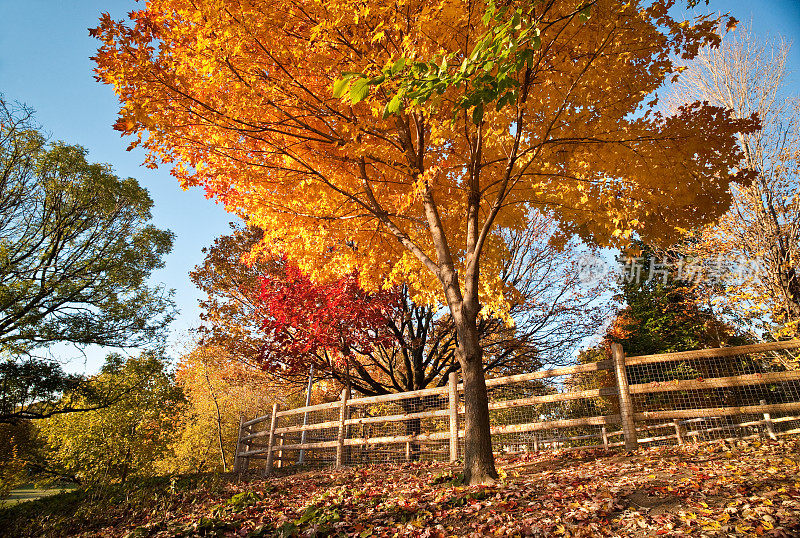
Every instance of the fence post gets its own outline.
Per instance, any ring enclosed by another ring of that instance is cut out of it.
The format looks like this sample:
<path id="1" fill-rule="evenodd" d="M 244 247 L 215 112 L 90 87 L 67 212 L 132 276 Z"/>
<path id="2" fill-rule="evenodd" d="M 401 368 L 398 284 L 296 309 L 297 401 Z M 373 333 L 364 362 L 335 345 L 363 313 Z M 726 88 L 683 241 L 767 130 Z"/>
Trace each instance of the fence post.
<path id="1" fill-rule="evenodd" d="M 250 456 L 245 456 L 241 458 L 241 462 L 240 467 L 243 472 L 249 470 Z M 243 437 L 246 437 L 253 433 L 253 424 L 249 425 L 243 425 L 242 433 Z M 243 452 L 247 453 L 251 450 L 252 446 L 252 439 L 246 439 L 243 444 Z"/>
<path id="2" fill-rule="evenodd" d="M 632 404 L 626 372 L 625 361 L 625 355 L 621 345 L 617 343 L 611 343 L 612 358 L 616 377 L 621 419 L 625 446 L 625 450 L 636 450 L 638 447 L 638 441 L 634 421 Z"/>
<path id="3" fill-rule="evenodd" d="M 272 474 L 273 464 L 273 452 L 275 437 L 275 432 L 277 420 L 278 404 L 274 403 L 273 405 L 270 423 L 267 452 L 267 458 L 264 476 Z"/>
<path id="4" fill-rule="evenodd" d="M 700 432 L 699 428 L 695 428 L 692 432 L 694 434 L 693 437 L 693 443 L 695 444 L 699 444 L 700 440 L 700 436 L 701 430 Z M 687 438 L 689 434 L 688 431 L 688 427 L 687 429 Z"/>
<path id="5" fill-rule="evenodd" d="M 278 468 L 282 468 L 284 459 L 283 452 L 283 447 L 285 440 L 285 436 L 284 434 L 280 434 L 279 438 L 279 442 L 278 459 L 277 466 Z"/>
<path id="6" fill-rule="evenodd" d="M 766 430 L 769 437 L 773 440 L 777 439 L 771 419 L 770 413 L 763 413 L 763 417 Z M 766 400 L 760 400 L 760 405 L 766 405 Z"/>
<path id="7" fill-rule="evenodd" d="M 450 435 L 449 452 L 449 459 L 451 463 L 458 459 L 458 406 L 457 383 L 457 373 L 452 371 L 449 375 L 448 385 L 449 409 L 449 431 Z"/>
<path id="8" fill-rule="evenodd" d="M 534 432 L 534 439 L 533 437 L 534 445 L 534 452 L 538 453 L 539 451 L 539 437 L 537 432 Z"/>
<path id="9" fill-rule="evenodd" d="M 604 424 L 601 428 L 601 437 L 604 448 L 607 450 L 609 449 L 609 444 L 607 432 L 607 428 Z"/>
<path id="10" fill-rule="evenodd" d="M 339 420 L 339 425 L 337 441 L 336 458 L 336 466 L 337 468 L 341 467 L 343 463 L 344 445 L 346 434 L 345 422 L 347 418 L 347 408 L 349 396 L 349 392 L 348 388 L 344 388 L 341 394 Z"/>
<path id="11" fill-rule="evenodd" d="M 372 424 L 364 424 L 363 427 L 365 443 L 363 447 L 364 453 L 364 460 L 369 464 L 371 460 L 370 452 L 372 450 L 368 441 L 372 434 L 373 428 Z M 364 408 L 364 417 L 368 416 L 366 405 Z M 379 447 L 379 445 L 374 445 L 375 449 Z"/>
<path id="12" fill-rule="evenodd" d="M 682 434 L 681 427 L 679 419 L 674 419 L 673 422 L 675 428 L 676 434 L 676 438 L 678 445 L 683 445 L 684 443 L 683 435 Z"/>
<path id="13" fill-rule="evenodd" d="M 311 391 L 313 387 L 313 378 L 314 372 L 313 365 L 311 365 L 309 371 L 309 377 L 306 394 L 305 403 L 305 407 L 309 407 L 311 400 Z M 305 428 L 308 424 L 308 412 L 305 412 L 303 416 L 303 428 L 301 435 L 300 444 L 302 445 L 306 443 L 307 435 L 307 431 Z M 304 464 L 305 450 L 301 448 L 298 455 L 298 464 Z"/>
<path id="14" fill-rule="evenodd" d="M 238 474 L 241 469 L 241 456 L 240 458 L 242 432 L 244 419 L 243 415 L 240 415 L 238 428 L 236 450 L 234 462 L 234 474 Z"/>

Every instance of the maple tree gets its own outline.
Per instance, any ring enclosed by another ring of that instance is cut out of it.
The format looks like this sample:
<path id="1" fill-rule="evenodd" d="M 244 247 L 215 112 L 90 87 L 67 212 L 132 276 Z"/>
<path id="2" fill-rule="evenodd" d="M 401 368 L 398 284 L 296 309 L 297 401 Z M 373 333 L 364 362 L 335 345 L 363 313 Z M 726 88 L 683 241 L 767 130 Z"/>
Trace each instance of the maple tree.
<path id="1" fill-rule="evenodd" d="M 321 341 L 306 333 L 297 334 L 296 329 L 311 321 L 300 309 L 309 297 L 308 293 L 325 294 L 306 280 L 308 288 L 292 285 L 292 280 L 286 280 L 285 263 L 276 258 L 262 259 L 249 256 L 251 249 L 261 240 L 262 232 L 253 226 L 235 227 L 232 234 L 218 238 L 211 247 L 204 249 L 206 259 L 189 274 L 194 283 L 209 296 L 201 302 L 203 324 L 199 329 L 202 345 L 223 350 L 228 357 L 246 367 L 256 370 L 266 367 L 272 375 L 286 382 L 304 386 L 310 365 L 315 365 L 318 377 L 331 377 L 345 386 L 347 375 L 340 354 L 341 346 L 334 337 L 328 338 L 318 326 L 315 330 Z M 445 331 L 435 331 L 434 310 L 411 303 L 406 294 L 399 293 L 397 307 L 392 309 L 396 316 L 376 316 L 373 332 L 392 332 L 394 336 L 390 346 L 387 338 L 371 344 L 364 334 L 361 339 L 367 344 L 352 350 L 349 380 L 353 389 L 367 395 L 384 394 L 427 387 L 430 382 L 438 383 L 449 374 L 452 358 L 445 356 L 451 348 L 451 335 Z M 266 319 L 269 323 L 269 330 L 288 342 L 296 335 L 305 339 L 306 344 L 313 344 L 314 352 L 303 352 L 302 346 L 291 344 L 294 355 L 286 354 L 261 328 Z M 269 305 L 286 311 L 280 322 L 269 314 Z M 269 280 L 269 301 L 262 300 L 262 280 Z M 356 301 L 365 296 L 361 291 L 350 288 L 352 299 Z M 339 324 L 329 311 L 325 316 L 335 330 Z M 276 304 L 279 295 L 287 302 L 282 305 Z M 339 307 L 346 307 L 340 300 Z"/>
<path id="2" fill-rule="evenodd" d="M 373 294 L 367 293 L 359 284 L 357 275 L 351 274 L 327 284 L 316 284 L 294 264 L 284 263 L 284 273 L 281 277 L 267 276 L 261 278 L 261 327 L 269 349 L 265 349 L 262 360 L 273 361 L 293 367 L 292 362 L 299 361 L 305 364 L 307 356 L 315 354 L 322 349 L 335 351 L 345 363 L 345 371 L 359 363 L 350 360 L 354 353 L 367 354 L 375 347 L 393 338 L 388 323 L 399 301 L 396 292 L 383 290 Z"/>
<path id="3" fill-rule="evenodd" d="M 261 241 L 262 231 L 252 226 L 234 227 L 232 234 L 218 238 L 211 247 L 204 249 L 206 259 L 189 274 L 194 283 L 209 296 L 201 302 L 203 324 L 199 329 L 202 345 L 223 350 L 227 356 L 244 366 L 255 370 L 267 368 L 271 374 L 286 382 L 304 387 L 310 365 L 315 365 L 318 377 L 331 377 L 344 386 L 347 376 L 340 353 L 342 347 L 334 336 L 328 337 L 319 326 L 314 329 L 316 335 L 296 332 L 299 327 L 311 327 L 313 313 L 301 311 L 311 294 L 324 295 L 325 291 L 304 279 L 306 287 L 286 278 L 286 263 L 279 258 L 262 258 L 249 256 L 251 249 Z M 366 344 L 354 349 L 350 346 L 352 366 L 349 378 L 353 389 L 367 395 L 382 394 L 427 387 L 432 380 L 439 381 L 442 368 L 449 368 L 448 359 L 436 358 L 441 350 L 449 349 L 448 335 L 440 331 L 434 335 L 434 311 L 425 307 L 419 307 L 408 301 L 407 294 L 399 293 L 397 306 L 391 310 L 398 316 L 387 317 L 382 315 L 375 316 L 376 327 L 361 326 L 374 332 L 391 332 L 395 335 L 390 345 L 385 337 L 382 342 L 369 342 L 368 335 L 362 334 L 360 340 Z M 285 353 L 261 328 L 266 320 L 269 324 L 269 331 L 280 340 L 290 341 L 295 337 L 305 339 L 308 351 L 298 344 L 289 345 L 294 354 Z M 329 310 L 324 316 L 334 330 L 341 326 Z M 367 295 L 350 286 L 351 298 L 357 302 Z M 285 312 L 280 321 L 270 314 L 270 305 L 276 313 L 279 309 Z M 407 367 L 426 373 L 423 377 L 407 372 Z M 262 282 L 266 279 L 270 285 L 262 293 Z M 347 309 L 340 298 L 338 307 Z M 279 297 L 286 304 L 277 304 Z"/>
<path id="4" fill-rule="evenodd" d="M 431 353 L 425 349 L 429 335 L 436 339 L 432 309 L 417 309 L 402 297 L 403 292 L 395 289 L 369 293 L 359 286 L 357 274 L 350 274 L 330 283 L 314 283 L 293 264 L 286 262 L 283 276 L 262 278 L 262 305 L 260 312 L 264 334 L 261 362 L 271 371 L 304 369 L 309 362 L 341 383 L 349 396 L 354 388 L 365 395 L 404 391 L 404 387 L 421 388 L 437 382 L 443 385 L 449 372 L 456 369 L 447 345 L 449 334 L 441 335 L 445 348 L 435 346 Z M 404 421 L 407 434 L 419 434 L 422 426 L 419 419 Z M 422 399 L 414 398 L 401 404 L 409 414 L 419 407 Z M 411 443 L 412 459 L 418 459 L 419 444 Z M 414 338 L 414 325 L 423 338 Z"/>
<path id="5" fill-rule="evenodd" d="M 125 23 L 104 15 L 92 34 L 103 41 L 95 57 L 99 79 L 114 86 L 122 102 L 116 128 L 148 150 L 147 164 L 169 163 L 184 186 L 199 185 L 265 232 L 261 251 L 288 257 L 315 282 L 332 281 L 357 271 L 360 283 L 368 292 L 406 284 L 415 304 L 447 305 L 457 334 L 456 352 L 465 385 L 465 473 L 470 482 L 491 482 L 495 476 L 478 321 L 480 314 L 507 310 L 506 287 L 499 275 L 504 252 L 502 229 L 524 230 L 531 207 L 551 211 L 565 235 L 576 234 L 599 245 L 617 244 L 635 233 L 648 241 L 671 241 L 684 228 L 715 219 L 729 207 L 729 182 L 749 179 L 749 172 L 737 169 L 742 156 L 734 135 L 756 129 L 756 119 L 733 119 L 726 109 L 701 103 L 687 104 L 670 117 L 654 111 L 653 92 L 677 72 L 674 56 L 693 57 L 701 45 L 719 43 L 714 17 L 679 23 L 668 14 L 673 1 L 626 2 L 610 0 L 594 2 L 587 21 L 583 6 L 567 1 L 520 4 L 521 18 L 507 29 L 510 34 L 535 29 L 536 37 L 514 51 L 516 70 L 506 70 L 499 83 L 512 90 L 502 108 L 488 106 L 468 116 L 462 102 L 463 85 L 453 84 L 384 118 L 392 92 L 376 91 L 354 105 L 333 97 L 332 86 L 347 71 L 379 77 L 400 58 L 452 57 L 454 63 L 439 62 L 438 69 L 457 69 L 487 34 L 482 8 L 454 1 L 354 4 L 338 0 L 311 3 L 150 0 Z M 463 74 L 468 86 L 493 70 L 489 59 L 477 71 Z M 369 93 L 368 84 L 354 80 L 351 92 Z"/>

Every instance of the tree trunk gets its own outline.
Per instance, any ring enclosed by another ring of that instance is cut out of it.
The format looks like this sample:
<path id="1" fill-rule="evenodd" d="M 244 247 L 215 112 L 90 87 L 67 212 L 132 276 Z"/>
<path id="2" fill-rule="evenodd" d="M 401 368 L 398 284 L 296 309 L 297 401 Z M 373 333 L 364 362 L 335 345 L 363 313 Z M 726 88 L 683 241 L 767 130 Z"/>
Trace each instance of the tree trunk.
<path id="1" fill-rule="evenodd" d="M 461 366 L 464 386 L 465 404 L 464 467 L 464 479 L 469 485 L 494 483 L 498 477 L 493 455 L 489 421 L 488 398 L 482 360 L 482 351 L 479 345 L 477 326 L 474 319 L 471 325 L 467 322 L 457 323 L 458 345 L 456 354 Z"/>
<path id="2" fill-rule="evenodd" d="M 416 418 L 405 421 L 405 429 L 406 435 L 411 435 L 418 436 L 421 432 L 421 419 Z M 420 444 L 417 442 L 410 442 L 410 461 L 418 461 L 420 458 Z"/>
<path id="3" fill-rule="evenodd" d="M 205 377 L 209 387 L 211 396 L 215 407 L 216 412 L 217 434 L 218 442 L 223 468 L 223 472 L 227 472 L 227 462 L 223 439 L 223 431 L 221 412 L 214 388 L 209 377 L 207 367 L 205 370 Z"/>
<path id="4" fill-rule="evenodd" d="M 405 400 L 401 400 L 399 403 L 405 414 L 409 414 L 429 410 L 424 404 L 421 397 L 416 397 Z M 405 431 L 406 435 L 413 435 L 418 436 L 421 432 L 421 419 L 417 418 L 404 421 Z M 412 461 L 419 461 L 421 448 L 419 442 L 409 442 L 410 449 L 409 458 Z"/>
<path id="5" fill-rule="evenodd" d="M 790 266 L 786 270 L 786 300 L 787 322 L 791 322 L 800 320 L 800 281 L 794 267 L 790 267 L 792 261 L 787 254 L 785 263 Z"/>

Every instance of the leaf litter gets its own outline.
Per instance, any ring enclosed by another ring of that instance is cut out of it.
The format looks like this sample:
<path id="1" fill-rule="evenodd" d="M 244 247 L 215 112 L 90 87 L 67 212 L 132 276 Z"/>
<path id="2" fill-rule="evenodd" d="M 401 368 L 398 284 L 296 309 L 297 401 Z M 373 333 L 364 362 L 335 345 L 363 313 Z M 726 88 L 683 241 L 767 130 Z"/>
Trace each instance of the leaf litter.
<path id="1" fill-rule="evenodd" d="M 182 495 L 170 508 L 149 513 L 120 511 L 102 526 L 72 534 L 83 536 L 230 536 L 234 537 L 289 536 L 386 536 L 444 537 L 449 536 L 562 536 L 566 537 L 621 536 L 800 536 L 800 439 L 775 441 L 719 441 L 692 445 L 644 448 L 634 453 L 616 452 L 590 448 L 574 451 L 550 451 L 497 458 L 501 479 L 496 485 L 467 487 L 460 483 L 458 466 L 440 462 L 415 462 L 305 472 L 267 478 L 253 477 L 230 481 L 213 491 Z"/>

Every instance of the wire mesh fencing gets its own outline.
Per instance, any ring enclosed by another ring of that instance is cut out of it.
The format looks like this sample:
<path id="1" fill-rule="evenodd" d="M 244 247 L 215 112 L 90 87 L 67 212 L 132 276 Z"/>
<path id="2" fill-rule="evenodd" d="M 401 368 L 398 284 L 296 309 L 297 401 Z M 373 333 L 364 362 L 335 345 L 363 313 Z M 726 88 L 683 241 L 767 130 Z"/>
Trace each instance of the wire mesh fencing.
<path id="1" fill-rule="evenodd" d="M 619 347 L 607 360 L 486 380 L 494 453 L 511 454 L 553 449 L 566 450 L 590 447 L 605 448 L 697 442 L 722 438 L 763 436 L 773 438 L 800 433 L 800 371 L 793 350 L 800 348 L 800 341 L 783 342 L 626 358 Z M 291 410 L 277 410 L 269 415 L 241 423 L 235 468 L 241 471 L 251 465 L 251 459 L 263 462 L 265 473 L 278 469 L 457 459 L 463 452 L 465 394 L 453 373 L 447 386 L 379 396 L 353 397 L 344 390 L 340 400 Z"/>
<path id="2" fill-rule="evenodd" d="M 273 433 L 270 437 L 271 416 L 266 416 L 244 423 L 237 449 L 239 469 L 248 467 L 250 458 L 266 459 L 266 468 L 306 467 L 311 468 L 410 461 L 449 459 L 450 451 L 452 424 L 455 418 L 449 392 L 455 393 L 455 381 L 451 387 L 434 388 L 411 392 L 377 396 L 351 398 L 344 390 L 340 401 L 291 410 L 277 411 Z M 267 440 L 266 445 L 253 443 L 254 439 Z M 253 424 L 260 424 L 256 431 Z"/>
<path id="3" fill-rule="evenodd" d="M 488 380 L 489 405 L 493 444 L 496 452 L 508 454 L 537 451 L 543 449 L 565 449 L 591 446 L 608 447 L 610 437 L 619 430 L 619 413 L 616 404 L 616 390 L 607 361 Z"/>
<path id="4" fill-rule="evenodd" d="M 629 387 L 641 441 L 661 443 L 711 440 L 723 438 L 777 437 L 800 433 L 800 373 L 794 351 L 798 346 L 796 341 L 626 358 L 626 365 Z"/>
<path id="5" fill-rule="evenodd" d="M 348 429 L 344 443 L 348 451 L 344 459 L 350 463 L 392 463 L 396 462 L 445 459 L 449 458 L 449 418 L 447 388 L 441 388 L 425 393 L 398 394 L 392 399 L 380 397 L 355 399 L 346 425 Z"/>
<path id="6" fill-rule="evenodd" d="M 327 467 L 335 465 L 336 444 L 339 421 L 339 407 L 328 404 L 323 404 L 319 406 L 310 406 L 309 408 L 279 412 L 275 431 L 276 435 L 277 452 L 274 462 L 274 466 L 279 468 L 296 465 L 302 465 L 310 467 Z M 310 445 L 314 449 L 302 448 L 306 445 Z"/>

